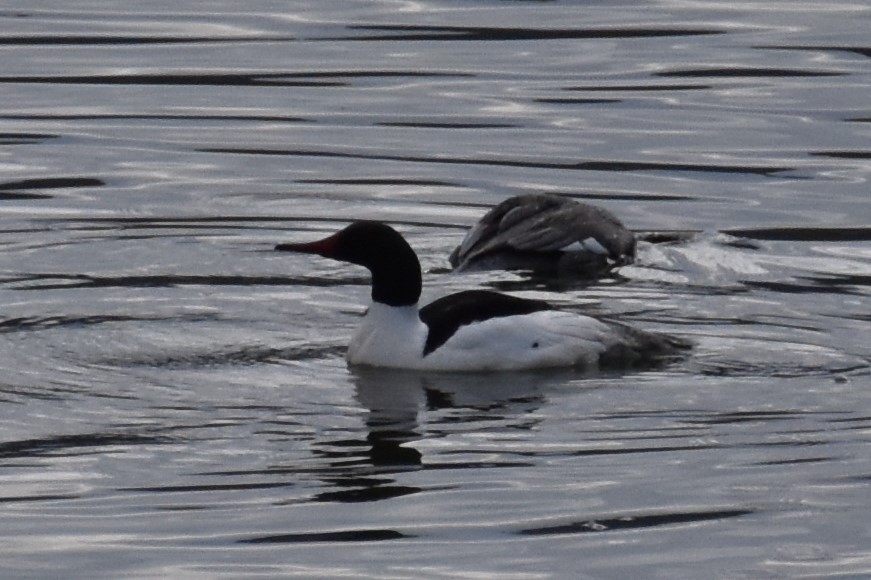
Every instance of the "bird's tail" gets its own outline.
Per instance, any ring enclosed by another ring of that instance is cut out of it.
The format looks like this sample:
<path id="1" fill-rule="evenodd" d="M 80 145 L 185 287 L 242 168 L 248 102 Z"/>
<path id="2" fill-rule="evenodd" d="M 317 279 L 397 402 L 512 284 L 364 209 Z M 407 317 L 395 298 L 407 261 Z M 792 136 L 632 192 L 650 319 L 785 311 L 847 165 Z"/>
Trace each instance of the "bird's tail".
<path id="1" fill-rule="evenodd" d="M 614 332 L 614 340 L 600 356 L 600 366 L 605 368 L 610 367 L 643 366 L 654 366 L 668 363 L 682 358 L 692 347 L 692 343 L 684 338 L 667 334 L 642 330 L 620 323 L 609 321 L 608 323 Z"/>

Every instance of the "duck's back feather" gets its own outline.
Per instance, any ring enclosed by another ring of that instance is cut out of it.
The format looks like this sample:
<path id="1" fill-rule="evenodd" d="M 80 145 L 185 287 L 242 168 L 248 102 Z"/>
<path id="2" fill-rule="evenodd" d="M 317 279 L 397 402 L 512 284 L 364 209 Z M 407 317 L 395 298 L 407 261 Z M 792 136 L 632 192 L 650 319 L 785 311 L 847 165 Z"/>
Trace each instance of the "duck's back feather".
<path id="1" fill-rule="evenodd" d="M 478 266 L 489 267 L 490 262 L 503 263 L 509 268 L 515 264 L 535 266 L 539 262 L 546 264 L 559 261 L 564 253 L 584 253 L 590 255 L 584 260 L 580 260 L 579 265 L 600 261 L 604 264 L 610 261 L 614 263 L 629 262 L 634 258 L 635 236 L 623 227 L 619 220 L 605 209 L 550 195 L 526 195 L 509 198 L 491 209 L 467 234 L 463 241 L 452 253 L 449 259 L 453 267 L 460 269 L 470 269 Z"/>
<path id="2" fill-rule="evenodd" d="M 420 319 L 429 329 L 423 353 L 425 357 L 445 343 L 462 326 L 495 318 L 521 315 L 553 308 L 548 302 L 520 298 L 486 290 L 469 290 L 450 295 L 436 300 L 421 308 L 419 312 Z"/>

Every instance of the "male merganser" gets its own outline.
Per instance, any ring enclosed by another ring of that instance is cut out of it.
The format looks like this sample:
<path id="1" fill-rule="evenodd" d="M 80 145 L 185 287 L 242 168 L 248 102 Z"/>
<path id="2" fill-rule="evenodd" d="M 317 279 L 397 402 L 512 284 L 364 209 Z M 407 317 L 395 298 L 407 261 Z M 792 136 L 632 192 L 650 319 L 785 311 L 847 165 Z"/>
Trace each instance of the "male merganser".
<path id="1" fill-rule="evenodd" d="M 349 364 L 440 371 L 473 371 L 512 370 L 570 366 L 595 367 L 600 365 L 625 366 L 662 359 L 687 346 L 679 339 L 638 330 L 622 324 L 603 321 L 575 313 L 554 309 L 548 302 L 520 298 L 485 290 L 469 290 L 443 297 L 419 309 L 418 304 L 422 287 L 421 268 L 415 252 L 398 232 L 382 222 L 359 221 L 324 239 L 306 243 L 289 243 L 276 246 L 276 250 L 310 253 L 367 267 L 372 275 L 371 304 L 350 343 L 346 358 Z"/>
<path id="2" fill-rule="evenodd" d="M 604 209 L 575 201 L 569 198 L 544 194 L 531 194 L 508 198 L 494 207 L 470 229 L 462 242 L 450 255 L 450 263 L 457 270 L 505 269 L 512 270 L 530 270 L 540 275 L 595 276 L 601 275 L 616 267 L 632 263 L 635 257 L 636 238 L 613 214 Z"/>

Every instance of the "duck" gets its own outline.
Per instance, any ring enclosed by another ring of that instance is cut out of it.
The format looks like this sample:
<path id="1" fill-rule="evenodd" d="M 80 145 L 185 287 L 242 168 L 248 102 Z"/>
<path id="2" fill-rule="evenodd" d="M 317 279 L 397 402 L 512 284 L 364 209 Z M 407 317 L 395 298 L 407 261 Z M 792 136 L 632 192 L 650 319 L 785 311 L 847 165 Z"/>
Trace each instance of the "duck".
<path id="1" fill-rule="evenodd" d="M 310 254 L 358 265 L 368 269 L 371 274 L 371 302 L 349 344 L 345 358 L 349 365 L 446 372 L 509 371 L 565 367 L 599 368 L 632 366 L 643 363 L 668 359 L 688 346 L 681 339 L 560 309 L 543 300 L 524 298 L 483 289 L 466 290 L 439 298 L 421 307 L 422 273 L 418 256 L 401 234 L 388 224 L 377 221 L 355 221 L 338 232 L 316 241 L 277 244 L 276 251 Z"/>
<path id="2" fill-rule="evenodd" d="M 528 194 L 510 197 L 493 207 L 469 230 L 462 241 L 448 257 L 454 271 L 507 270 L 524 270 L 543 276 L 595 278 L 605 275 L 616 268 L 633 263 L 636 255 L 636 237 L 615 215 L 603 208 L 553 194 Z"/>

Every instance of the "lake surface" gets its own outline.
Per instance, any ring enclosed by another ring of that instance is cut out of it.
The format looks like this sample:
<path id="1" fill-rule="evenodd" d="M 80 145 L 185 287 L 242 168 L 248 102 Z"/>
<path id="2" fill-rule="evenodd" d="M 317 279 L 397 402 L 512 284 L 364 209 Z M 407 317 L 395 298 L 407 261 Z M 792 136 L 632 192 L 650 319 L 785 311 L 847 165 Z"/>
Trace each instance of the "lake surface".
<path id="1" fill-rule="evenodd" d="M 864 1 L 599 2 L 545 1 L 93 2 L 10 2 L 0 12 L 0 298 L 0 569 L 7 578 L 164 578 L 341 577 L 372 578 L 862 578 L 871 576 L 871 151 L 871 7 Z M 343 350 L 369 297 L 366 272 L 354 266 L 270 251 L 275 243 L 316 239 L 359 217 L 389 221 L 405 233 L 423 261 L 427 298 L 466 288 L 495 288 L 685 337 L 696 343 L 689 358 L 663 368 L 617 373 L 558 371 L 471 376 L 348 369 Z M 643 236 L 657 231 L 685 238 L 682 243 L 642 243 L 637 264 L 590 284 L 537 280 L 511 273 L 449 274 L 446 257 L 475 219 L 510 194 L 555 192 L 605 206 Z"/>

